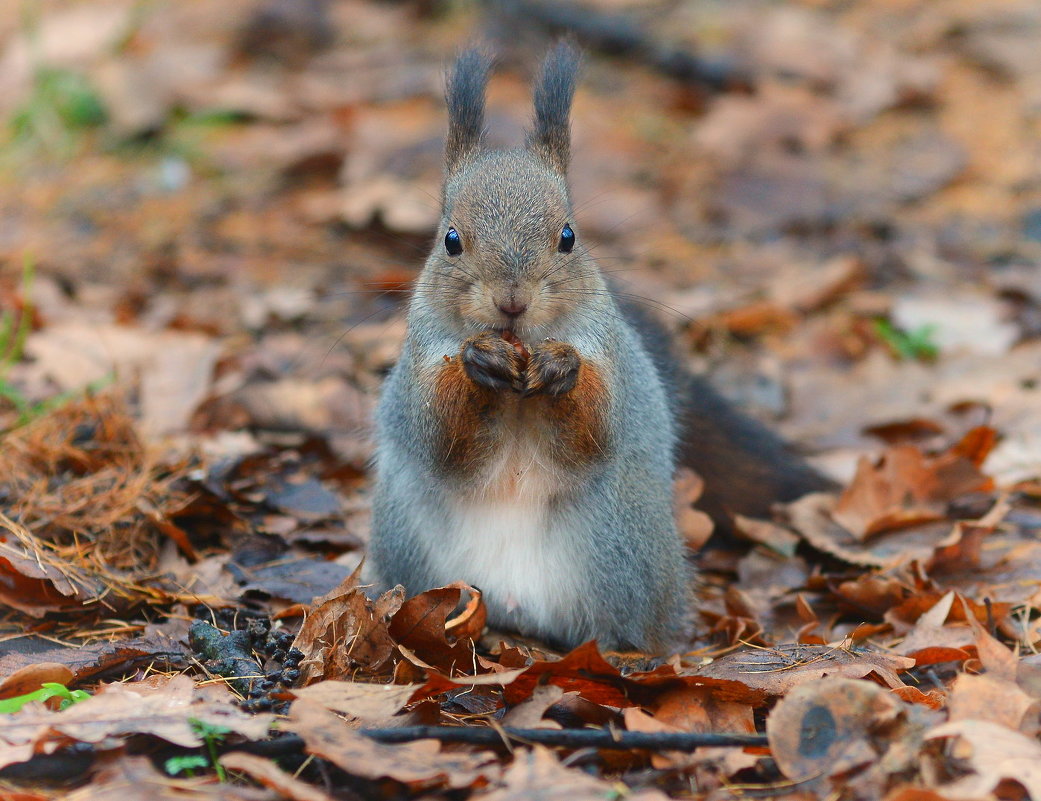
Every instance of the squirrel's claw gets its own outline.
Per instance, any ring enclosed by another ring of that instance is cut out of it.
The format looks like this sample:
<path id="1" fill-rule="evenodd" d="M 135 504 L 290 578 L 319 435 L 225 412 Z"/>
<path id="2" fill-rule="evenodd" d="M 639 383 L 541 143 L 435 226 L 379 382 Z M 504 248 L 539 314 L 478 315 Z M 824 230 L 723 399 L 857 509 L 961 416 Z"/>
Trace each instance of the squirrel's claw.
<path id="1" fill-rule="evenodd" d="M 519 391 L 523 390 L 522 360 L 512 345 L 494 332 L 486 332 L 467 339 L 463 344 L 460 356 L 465 371 L 470 379 L 479 386 L 498 391 L 510 390 Z"/>
<path id="2" fill-rule="evenodd" d="M 568 393 L 576 386 L 581 362 L 581 358 L 573 346 L 553 340 L 547 340 L 531 351 L 525 374 L 525 397 L 537 394 L 545 394 L 556 397 Z"/>

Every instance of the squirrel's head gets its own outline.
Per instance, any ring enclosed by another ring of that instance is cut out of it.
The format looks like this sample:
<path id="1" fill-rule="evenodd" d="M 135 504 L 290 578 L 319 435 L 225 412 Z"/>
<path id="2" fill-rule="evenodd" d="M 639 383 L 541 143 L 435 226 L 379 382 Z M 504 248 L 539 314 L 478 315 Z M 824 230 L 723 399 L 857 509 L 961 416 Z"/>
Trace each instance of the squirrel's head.
<path id="1" fill-rule="evenodd" d="M 570 110 L 580 55 L 569 43 L 561 42 L 552 49 L 544 62 L 534 90 L 534 120 L 522 150 L 490 151 L 483 144 L 484 99 L 490 60 L 478 50 L 467 51 L 460 56 L 449 75 L 446 95 L 449 117 L 441 219 L 435 243 L 422 280 L 430 299 L 468 328 L 512 330 L 524 336 L 546 331 L 554 322 L 575 309 L 577 300 L 602 289 L 600 276 L 583 249 L 573 217 L 566 177 L 570 153 Z"/>

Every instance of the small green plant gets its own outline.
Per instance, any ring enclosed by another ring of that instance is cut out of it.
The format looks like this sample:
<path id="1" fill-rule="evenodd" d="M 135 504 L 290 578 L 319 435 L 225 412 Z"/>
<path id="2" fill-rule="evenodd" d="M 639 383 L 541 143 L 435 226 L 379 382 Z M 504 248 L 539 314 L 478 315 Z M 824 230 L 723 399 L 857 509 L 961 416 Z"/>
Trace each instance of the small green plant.
<path id="1" fill-rule="evenodd" d="M 25 423 L 39 412 L 21 391 L 7 380 L 7 375 L 13 365 L 23 357 L 25 342 L 31 328 L 33 314 L 32 295 L 32 286 L 35 273 L 35 264 L 30 255 L 24 257 L 20 287 L 21 310 L 4 310 L 0 315 L 0 400 L 7 400 L 18 412 L 18 426 Z"/>
<path id="2" fill-rule="evenodd" d="M 933 341 L 936 331 L 936 326 L 932 324 L 926 324 L 912 330 L 907 330 L 896 327 L 888 319 L 880 318 L 875 320 L 875 333 L 889 348 L 894 355 L 901 359 L 908 360 L 931 361 L 936 359 L 939 354 L 939 346 Z"/>
<path id="3" fill-rule="evenodd" d="M 190 777 L 195 776 L 195 771 L 207 768 L 211 762 L 206 757 L 199 755 L 179 755 L 167 759 L 164 764 L 164 768 L 169 775 L 176 776 L 183 773 Z"/>
<path id="4" fill-rule="evenodd" d="M 100 97 L 84 76 L 71 71 L 40 66 L 36 71 L 29 97 L 14 113 L 11 119 L 11 127 L 17 141 L 37 143 L 50 150 L 66 154 L 80 132 L 104 124 L 107 115 Z"/>
<path id="5" fill-rule="evenodd" d="M 220 782 L 226 782 L 227 778 L 226 772 L 218 760 L 217 745 L 223 741 L 225 737 L 231 730 L 225 727 L 192 718 L 188 720 L 194 732 L 204 740 L 210 759 L 210 763 L 216 772 Z"/>
<path id="6" fill-rule="evenodd" d="M 35 274 L 35 261 L 27 254 L 23 260 L 22 273 L 20 285 L 20 294 L 22 301 L 21 311 L 5 310 L 0 314 L 0 385 L 11 366 L 22 358 L 25 341 L 31 328 L 33 314 L 32 297 L 32 286 Z"/>
<path id="7" fill-rule="evenodd" d="M 62 684 L 53 682 L 42 683 L 41 689 L 18 696 L 0 700 L 0 714 L 11 714 L 18 711 L 27 704 L 34 701 L 46 701 L 52 698 L 61 698 L 59 709 L 63 710 L 72 705 L 91 697 L 88 692 L 81 690 L 70 690 Z"/>
<path id="8" fill-rule="evenodd" d="M 21 300 L 21 310 L 5 310 L 0 313 L 0 400 L 8 403 L 18 412 L 13 427 L 21 426 L 83 394 L 83 390 L 67 391 L 37 402 L 30 401 L 19 388 L 6 379 L 10 369 L 23 358 L 26 340 L 31 330 L 33 315 L 32 289 L 35 273 L 35 261 L 30 255 L 26 255 L 23 264 L 19 293 Z M 90 384 L 85 388 L 85 392 L 98 392 L 114 380 L 113 374 Z M 0 433 L 6 431 L 0 427 Z"/>

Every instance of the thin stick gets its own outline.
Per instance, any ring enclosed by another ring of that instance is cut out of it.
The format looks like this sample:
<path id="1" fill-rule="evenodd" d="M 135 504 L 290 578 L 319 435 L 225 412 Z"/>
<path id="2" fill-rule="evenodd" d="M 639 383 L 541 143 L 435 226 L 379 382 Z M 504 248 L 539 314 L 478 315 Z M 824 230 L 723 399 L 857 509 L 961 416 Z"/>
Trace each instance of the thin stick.
<path id="1" fill-rule="evenodd" d="M 426 726 L 411 726 L 398 728 L 362 729 L 358 732 L 381 743 L 402 743 L 425 739 L 433 739 L 442 742 L 476 745 L 504 745 L 504 739 L 521 744 L 527 743 L 570 748 L 596 748 L 616 750 L 691 751 L 700 747 L 743 746 L 767 746 L 766 735 L 717 733 L 612 731 L 604 729 L 575 729 L 555 730 L 551 729 Z M 227 746 L 224 751 L 237 750 L 265 756 L 277 756 L 304 750 L 304 741 L 298 735 L 286 735 L 274 740 L 244 743 Z"/>

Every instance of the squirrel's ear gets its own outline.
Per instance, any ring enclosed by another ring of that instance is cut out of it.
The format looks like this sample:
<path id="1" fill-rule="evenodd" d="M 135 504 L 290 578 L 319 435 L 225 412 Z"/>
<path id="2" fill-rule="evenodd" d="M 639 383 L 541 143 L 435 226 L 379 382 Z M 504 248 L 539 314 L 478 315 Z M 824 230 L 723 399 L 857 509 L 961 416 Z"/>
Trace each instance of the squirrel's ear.
<path id="1" fill-rule="evenodd" d="M 450 174 L 469 155 L 480 147 L 483 134 L 485 95 L 490 66 L 490 58 L 480 50 L 470 49 L 460 54 L 447 78 L 446 99 L 449 117 L 449 125 L 445 151 L 446 167 Z"/>
<path id="2" fill-rule="evenodd" d="M 581 54 L 572 43 L 566 40 L 562 40 L 554 46 L 545 59 L 534 89 L 535 116 L 533 129 L 527 133 L 526 146 L 529 150 L 542 158 L 559 173 L 566 174 L 570 157 L 570 112 Z"/>

